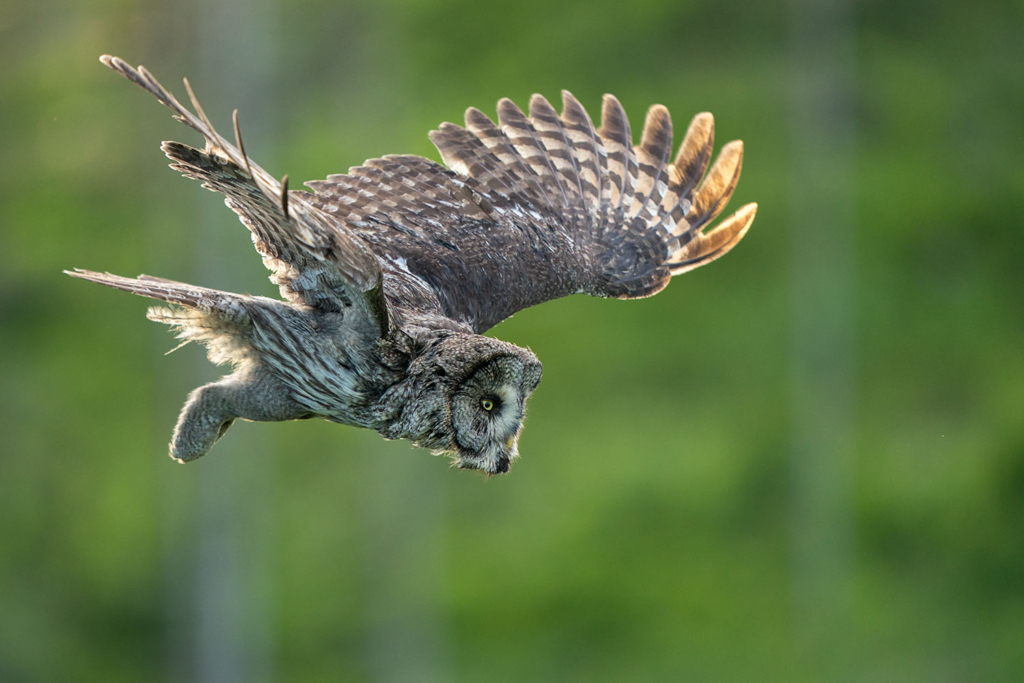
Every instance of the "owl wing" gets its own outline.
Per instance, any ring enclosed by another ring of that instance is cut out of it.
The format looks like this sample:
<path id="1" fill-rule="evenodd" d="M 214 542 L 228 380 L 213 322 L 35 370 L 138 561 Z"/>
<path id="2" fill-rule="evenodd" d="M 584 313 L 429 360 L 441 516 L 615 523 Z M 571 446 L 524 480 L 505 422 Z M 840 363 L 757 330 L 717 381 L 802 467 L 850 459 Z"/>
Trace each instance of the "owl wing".
<path id="1" fill-rule="evenodd" d="M 533 96 L 527 116 L 507 98 L 499 101 L 497 125 L 475 107 L 467 110 L 464 128 L 446 122 L 429 134 L 448 168 L 418 156 L 388 156 L 309 184 L 314 191 L 309 203 L 340 220 L 373 248 L 396 292 L 430 291 L 432 297 L 417 296 L 414 306 L 436 305 L 440 313 L 482 332 L 523 308 L 574 293 L 628 299 L 654 295 L 673 277 L 715 260 L 738 243 L 752 223 L 757 205 L 748 204 L 710 230 L 704 230 L 728 202 L 741 172 L 742 142 L 727 143 L 705 176 L 712 152 L 713 118 L 708 112 L 695 116 L 674 161 L 670 161 L 673 128 L 667 110 L 658 104 L 649 110 L 639 146 L 633 145 L 628 120 L 618 100 L 604 96 L 601 128 L 596 129 L 581 104 L 565 91 L 561 115 L 541 96 Z"/>
<path id="2" fill-rule="evenodd" d="M 287 178 L 280 182 L 246 156 L 238 128 L 237 111 L 234 118 L 236 145 L 232 145 L 215 130 L 185 81 L 195 112 L 189 111 L 143 67 L 134 68 L 119 58 L 103 55 L 102 62 L 152 94 L 175 113 L 173 117 L 205 136 L 206 146 L 201 150 L 176 142 L 162 142 L 162 149 L 173 162 L 171 166 L 188 177 L 200 180 L 206 188 L 223 194 L 227 205 L 250 231 L 253 242 L 285 298 L 324 310 L 339 310 L 355 305 L 382 335 L 388 332 L 390 317 L 383 291 L 380 263 L 367 245 L 336 220 L 308 202 L 309 193 L 288 191 Z"/>

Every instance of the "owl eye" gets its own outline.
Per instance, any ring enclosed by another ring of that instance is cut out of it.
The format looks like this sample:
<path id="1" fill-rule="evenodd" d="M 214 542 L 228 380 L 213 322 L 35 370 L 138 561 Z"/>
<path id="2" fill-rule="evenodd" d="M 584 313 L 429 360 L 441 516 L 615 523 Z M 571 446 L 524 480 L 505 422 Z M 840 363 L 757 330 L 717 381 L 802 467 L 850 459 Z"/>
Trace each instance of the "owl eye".
<path id="1" fill-rule="evenodd" d="M 491 399 L 485 398 L 481 400 L 481 406 L 485 411 L 490 412 L 494 409 L 495 405 L 494 401 Z"/>

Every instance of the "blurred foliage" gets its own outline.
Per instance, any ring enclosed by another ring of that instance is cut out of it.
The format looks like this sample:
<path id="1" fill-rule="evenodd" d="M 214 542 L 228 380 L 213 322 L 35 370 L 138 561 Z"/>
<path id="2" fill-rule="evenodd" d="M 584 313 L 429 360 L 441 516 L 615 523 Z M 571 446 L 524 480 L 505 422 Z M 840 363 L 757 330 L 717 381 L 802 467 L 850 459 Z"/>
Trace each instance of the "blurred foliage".
<path id="1" fill-rule="evenodd" d="M 208 637 L 234 632 L 245 680 L 722 681 L 1023 680 L 1024 674 L 1024 317 L 1020 210 L 1024 193 L 1024 46 L 1020 3 L 859 2 L 853 9 L 855 87 L 852 192 L 854 211 L 853 397 L 854 454 L 846 489 L 848 555 L 830 609 L 807 612 L 794 556 L 792 342 L 790 202 L 801 192 L 789 170 L 794 137 L 791 115 L 791 3 L 470 1 L 280 2 L 276 8 L 128 0 L 84 3 L 48 0 L 0 6 L 0 149 L 0 378 L 0 680 L 193 680 L 217 670 L 201 653 Z M 569 88 L 596 115 L 603 91 L 618 94 L 638 129 L 647 106 L 660 101 L 673 112 L 678 132 L 695 111 L 714 111 L 720 140 L 744 138 L 747 160 L 734 204 L 758 200 L 761 209 L 750 236 L 724 260 L 681 278 L 652 300 L 621 302 L 574 297 L 521 313 L 492 334 L 532 348 L 546 365 L 512 475 L 489 480 L 447 468 L 447 462 L 373 434 L 319 422 L 237 425 L 207 460 L 179 468 L 163 453 L 184 394 L 216 373 L 193 347 L 164 358 L 174 340 L 141 317 L 147 302 L 65 278 L 59 270 L 77 266 L 131 275 L 141 271 L 226 289 L 274 295 L 244 232 L 218 199 L 165 169 L 159 139 L 197 140 L 153 102 L 95 61 L 105 51 L 145 65 L 171 87 L 186 74 L 224 129 L 239 105 L 249 152 L 276 173 L 312 180 L 387 153 L 435 155 L 425 132 L 469 107 Z M 240 47 L 209 22 L 267 32 L 274 49 Z M 269 86 L 264 93 L 221 87 L 241 71 Z M 214 572 L 230 590 L 205 593 L 211 558 L 236 558 Z"/>

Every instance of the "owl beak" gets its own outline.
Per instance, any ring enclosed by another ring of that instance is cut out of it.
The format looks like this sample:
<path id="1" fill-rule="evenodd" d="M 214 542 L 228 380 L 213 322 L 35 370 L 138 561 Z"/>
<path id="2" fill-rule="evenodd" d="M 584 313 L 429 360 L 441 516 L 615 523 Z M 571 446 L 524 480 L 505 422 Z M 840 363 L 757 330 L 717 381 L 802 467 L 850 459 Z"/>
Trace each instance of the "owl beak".
<path id="1" fill-rule="evenodd" d="M 486 452 L 478 454 L 461 453 L 457 466 L 463 469 L 480 469 L 490 475 L 507 473 L 510 469 L 511 463 L 518 455 L 517 444 L 518 434 L 514 434 L 505 441 L 493 444 Z"/>
<path id="2" fill-rule="evenodd" d="M 510 470 L 511 461 L 518 456 L 517 445 L 516 447 L 517 434 L 512 434 L 505 443 L 504 452 L 500 453 L 498 461 L 494 473 L 506 473 Z"/>

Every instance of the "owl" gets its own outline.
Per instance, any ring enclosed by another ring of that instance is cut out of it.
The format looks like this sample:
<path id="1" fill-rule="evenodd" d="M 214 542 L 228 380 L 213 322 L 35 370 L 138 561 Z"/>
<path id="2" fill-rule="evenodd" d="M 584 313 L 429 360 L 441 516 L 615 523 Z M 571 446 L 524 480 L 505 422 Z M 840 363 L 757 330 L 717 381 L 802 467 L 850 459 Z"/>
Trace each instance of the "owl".
<path id="1" fill-rule="evenodd" d="M 741 171 L 742 142 L 728 142 L 708 170 L 713 144 L 713 118 L 708 112 L 695 115 L 672 162 L 672 127 L 667 108 L 656 104 L 649 109 L 639 144 L 634 146 L 626 114 L 614 96 L 604 96 L 599 129 L 573 95 L 563 91 L 561 115 L 539 94 L 532 97 L 526 114 L 507 98 L 497 104 L 497 123 L 476 108 L 467 109 L 464 128 L 447 122 L 429 134 L 445 165 L 414 155 L 389 155 L 307 185 L 311 191 L 289 190 L 287 175 L 280 182 L 246 156 L 235 111 L 233 143 L 216 131 L 185 80 L 193 111 L 184 106 L 146 70 L 105 54 L 100 61 L 150 93 L 206 140 L 203 150 L 173 141 L 161 144 L 174 169 L 224 196 L 226 205 L 240 217 L 282 296 L 281 300 L 214 290 L 146 275 L 133 278 L 77 269 L 67 275 L 158 300 L 170 306 L 149 308 L 148 318 L 172 326 L 180 339 L 205 344 L 211 362 L 230 365 L 233 372 L 191 392 L 178 419 L 169 448 L 171 457 L 183 463 L 204 456 L 236 420 L 277 421 L 314 418 L 372 429 L 388 439 L 406 439 L 420 447 L 451 455 L 456 466 L 494 474 L 507 472 L 517 456 L 526 403 L 540 381 L 543 367 L 532 351 L 483 335 L 489 328 L 524 308 L 574 293 L 631 300 L 656 294 L 674 277 L 719 258 L 741 241 L 755 217 L 756 204 L 747 204 L 712 229 L 707 227 L 729 201 Z"/>

